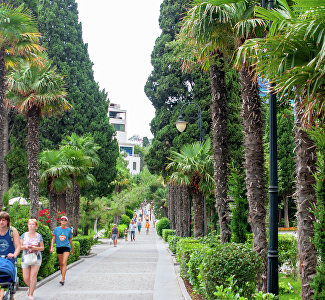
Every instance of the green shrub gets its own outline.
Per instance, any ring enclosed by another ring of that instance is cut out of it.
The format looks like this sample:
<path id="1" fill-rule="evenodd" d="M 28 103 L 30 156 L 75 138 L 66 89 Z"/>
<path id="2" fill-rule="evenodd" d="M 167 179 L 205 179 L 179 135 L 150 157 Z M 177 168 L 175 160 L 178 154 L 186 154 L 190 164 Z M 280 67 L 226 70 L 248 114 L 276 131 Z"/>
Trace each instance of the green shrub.
<path id="1" fill-rule="evenodd" d="M 156 224 L 156 230 L 158 235 L 161 236 L 162 236 L 162 230 L 165 229 L 170 229 L 170 223 L 168 219 L 169 218 L 163 218 L 159 220 Z"/>
<path id="2" fill-rule="evenodd" d="M 162 232 L 162 237 L 165 242 L 168 242 L 168 236 L 171 235 L 176 235 L 176 230 L 168 229 L 163 229 Z"/>
<path id="3" fill-rule="evenodd" d="M 283 264 L 287 264 L 293 272 L 292 273 L 293 277 L 296 277 L 297 273 L 297 266 L 298 256 L 297 241 L 296 237 L 293 236 L 289 234 L 282 234 L 278 236 L 278 254 L 279 256 L 278 261 L 280 268 Z"/>
<path id="4" fill-rule="evenodd" d="M 176 254 L 176 249 L 177 243 L 181 237 L 174 235 L 170 235 L 169 234 L 168 239 L 169 248 L 173 254 Z"/>
<path id="5" fill-rule="evenodd" d="M 204 292 L 204 296 L 209 299 L 214 299 L 214 294 L 216 291 L 216 286 L 220 286 L 225 283 L 228 278 L 233 275 L 239 289 L 242 289 L 242 296 L 249 297 L 253 294 L 256 288 L 256 284 L 263 270 L 263 264 L 261 258 L 250 248 L 246 245 L 242 244 L 228 243 L 226 244 L 221 244 L 209 250 L 204 256 L 200 269 L 199 277 L 201 281 Z"/>
<path id="6" fill-rule="evenodd" d="M 130 209 L 126 209 L 125 215 L 127 215 L 131 220 L 133 218 L 134 214 L 134 212 Z"/>
<path id="7" fill-rule="evenodd" d="M 189 261 L 187 265 L 189 278 L 189 282 L 190 282 L 192 286 L 194 291 L 197 293 L 204 294 L 201 290 L 201 282 L 199 276 L 200 265 L 202 264 L 204 257 L 208 251 L 212 250 L 211 249 L 207 244 L 203 244 L 199 243 L 200 244 L 196 245 L 194 249 L 190 255 Z"/>
<path id="8" fill-rule="evenodd" d="M 191 253 L 195 250 L 200 247 L 200 240 L 197 240 L 193 238 L 182 238 L 177 242 L 176 251 L 176 259 L 177 261 L 180 265 L 180 272 L 181 276 L 185 279 L 189 279 L 188 268 L 187 264 L 188 264 L 190 257 Z"/>
<path id="9" fill-rule="evenodd" d="M 119 238 L 123 238 L 124 236 L 124 232 L 127 227 L 128 229 L 128 226 L 124 224 L 120 224 L 118 227 L 119 233 Z"/>
<path id="10" fill-rule="evenodd" d="M 124 224 L 128 227 L 130 225 L 131 219 L 132 218 L 130 218 L 126 215 L 122 215 L 120 219 L 120 225 L 123 224 Z"/>
<path id="11" fill-rule="evenodd" d="M 80 254 L 81 256 L 85 256 L 89 255 L 91 250 L 91 246 L 94 244 L 94 240 L 92 236 L 77 236 L 73 238 L 73 241 L 78 241 L 80 245 Z"/>
<path id="12" fill-rule="evenodd" d="M 80 245 L 79 241 L 73 241 L 74 254 L 69 256 L 68 261 L 68 265 L 78 260 L 79 260 L 80 252 Z"/>

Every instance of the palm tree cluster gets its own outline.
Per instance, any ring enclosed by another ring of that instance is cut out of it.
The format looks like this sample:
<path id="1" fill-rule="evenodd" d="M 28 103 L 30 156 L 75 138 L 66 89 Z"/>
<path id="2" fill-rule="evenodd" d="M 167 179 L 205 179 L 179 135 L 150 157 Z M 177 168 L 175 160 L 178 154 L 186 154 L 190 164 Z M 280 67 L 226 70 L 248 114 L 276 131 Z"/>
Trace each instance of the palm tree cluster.
<path id="1" fill-rule="evenodd" d="M 262 9 L 260 1 L 248 0 L 194 0 L 183 21 L 177 43 L 181 49 L 180 57 L 183 63 L 183 70 L 200 65 L 203 70 L 209 71 L 211 81 L 213 152 L 215 195 L 222 243 L 229 242 L 231 234 L 229 227 L 227 189 L 227 138 L 225 129 L 227 122 L 226 105 L 228 97 L 225 85 L 225 65 L 229 64 L 238 70 L 241 82 L 242 108 L 241 112 L 244 135 L 246 181 L 247 196 L 249 205 L 249 220 L 253 233 L 253 248 L 263 259 L 265 268 L 260 289 L 266 291 L 267 248 L 265 216 L 266 188 L 264 180 L 265 166 L 263 144 L 263 123 L 262 104 L 259 88 L 259 78 L 266 80 L 270 83 L 270 92 L 278 94 L 280 101 L 294 103 L 296 156 L 296 196 L 298 208 L 297 218 L 298 226 L 298 243 L 300 272 L 302 283 L 302 299 L 311 299 L 313 292 L 310 284 L 316 273 L 317 258 L 315 248 L 312 242 L 315 218 L 313 210 L 316 205 L 316 198 L 314 189 L 316 168 L 316 148 L 308 133 L 309 129 L 324 121 L 324 106 L 325 6 L 318 1 L 310 0 L 279 0 L 273 10 Z M 199 169 L 192 169 L 193 161 L 185 161 L 185 152 L 173 153 L 172 163 L 167 167 L 175 169 L 170 181 L 187 185 L 202 194 L 200 186 L 201 179 Z M 203 203 L 199 198 L 194 201 L 194 207 Z M 190 159 L 192 155 L 187 155 L 186 159 Z"/>
<path id="2" fill-rule="evenodd" d="M 80 200 L 80 188 L 84 186 L 93 185 L 96 181 L 94 177 L 90 172 L 93 167 L 99 164 L 99 158 L 97 152 L 100 148 L 90 136 L 78 137 L 75 133 L 63 141 L 59 150 L 46 150 L 40 153 L 39 157 L 40 169 L 40 180 L 46 185 L 50 204 L 51 230 L 56 226 L 56 212 L 59 210 L 66 211 L 67 215 L 74 230 L 73 232 L 76 236 L 79 222 Z"/>
<path id="3" fill-rule="evenodd" d="M 30 213 L 32 218 L 37 218 L 38 214 L 39 200 L 39 182 L 38 165 L 39 143 L 39 125 L 41 117 L 45 115 L 51 115 L 62 110 L 68 110 L 70 106 L 66 99 L 66 92 L 64 86 L 63 77 L 57 73 L 53 64 L 46 56 L 39 42 L 40 35 L 37 29 L 37 24 L 32 15 L 31 11 L 27 9 L 22 5 L 16 8 L 6 4 L 1 4 L 0 9 L 0 34 L 1 38 L 0 63 L 0 137 L 1 141 L 0 158 L 0 206 L 3 207 L 2 198 L 4 190 L 7 189 L 8 175 L 6 164 L 4 158 L 8 150 L 8 111 L 10 107 L 26 115 L 28 132 L 27 150 L 28 162 L 29 195 L 31 203 L 31 208 Z"/>

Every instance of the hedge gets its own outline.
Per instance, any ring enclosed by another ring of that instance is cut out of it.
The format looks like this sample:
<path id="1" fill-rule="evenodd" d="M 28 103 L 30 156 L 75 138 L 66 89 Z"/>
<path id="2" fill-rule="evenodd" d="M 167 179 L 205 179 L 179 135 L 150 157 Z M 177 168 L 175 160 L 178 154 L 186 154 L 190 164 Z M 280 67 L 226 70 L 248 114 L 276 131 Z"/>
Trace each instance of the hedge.
<path id="1" fill-rule="evenodd" d="M 288 265 L 292 271 L 292 275 L 295 277 L 297 274 L 298 251 L 297 246 L 297 238 L 289 234 L 279 234 L 278 237 L 278 256 L 279 254 L 278 263 L 280 268 L 284 263 Z"/>
<path id="2" fill-rule="evenodd" d="M 169 248 L 173 254 L 176 254 L 176 249 L 177 243 L 181 238 L 181 237 L 174 235 L 170 235 L 169 234 L 168 239 Z"/>
<path id="3" fill-rule="evenodd" d="M 216 291 L 216 286 L 224 285 L 228 278 L 233 275 L 239 289 L 242 289 L 241 297 L 242 296 L 250 298 L 256 289 L 256 285 L 263 271 L 263 263 L 260 257 L 248 246 L 244 244 L 226 243 L 228 244 L 221 244 L 216 247 L 209 250 L 205 254 L 200 267 L 199 277 L 204 291 L 204 296 L 208 299 L 214 299 L 214 294 Z"/>
<path id="4" fill-rule="evenodd" d="M 162 237 L 165 242 L 168 242 L 168 236 L 172 235 L 176 235 L 176 230 L 168 229 L 163 229 L 162 232 Z"/>
<path id="5" fill-rule="evenodd" d="M 159 220 L 156 224 L 156 230 L 158 235 L 161 236 L 162 236 L 162 230 L 165 229 L 170 229 L 170 223 L 168 219 L 169 218 L 163 218 Z"/>
<path id="6" fill-rule="evenodd" d="M 91 248 L 94 244 L 94 240 L 92 236 L 77 236 L 73 238 L 73 241 L 78 241 L 80 245 L 80 255 L 82 256 L 86 256 L 90 254 Z"/>

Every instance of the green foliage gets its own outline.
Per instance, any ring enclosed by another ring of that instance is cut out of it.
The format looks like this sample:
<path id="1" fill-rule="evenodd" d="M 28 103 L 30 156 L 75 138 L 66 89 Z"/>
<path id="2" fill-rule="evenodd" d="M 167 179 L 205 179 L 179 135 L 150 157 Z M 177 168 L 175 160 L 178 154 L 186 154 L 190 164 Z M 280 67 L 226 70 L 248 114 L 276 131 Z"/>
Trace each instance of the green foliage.
<path id="1" fill-rule="evenodd" d="M 80 252 L 80 245 L 79 241 L 73 241 L 74 254 L 72 256 L 70 253 L 67 264 L 69 265 L 70 264 L 78 260 L 79 260 Z"/>
<path id="2" fill-rule="evenodd" d="M 124 224 L 128 227 L 130 225 L 131 219 L 130 217 L 126 215 L 122 215 L 120 220 L 120 224 Z"/>
<path id="3" fill-rule="evenodd" d="M 159 220 L 156 224 L 156 230 L 158 235 L 161 236 L 162 236 L 162 230 L 165 229 L 170 229 L 170 223 L 168 219 L 167 218 L 163 218 Z"/>
<path id="4" fill-rule="evenodd" d="M 227 244 L 221 244 L 207 252 L 200 267 L 200 276 L 204 290 L 204 295 L 209 299 L 213 299 L 214 292 L 216 291 L 216 286 L 220 286 L 228 279 L 230 275 L 233 275 L 237 285 L 242 291 L 242 296 L 249 297 L 254 293 L 257 282 L 263 270 L 263 264 L 261 259 L 253 250 L 242 244 L 229 243 Z"/>
<path id="5" fill-rule="evenodd" d="M 101 147 L 98 152 L 101 163 L 93 169 L 92 173 L 95 177 L 98 183 L 92 190 L 93 194 L 99 197 L 106 196 L 112 191 L 112 187 L 107 185 L 114 180 L 116 173 L 116 160 L 119 153 L 117 141 L 113 137 L 115 132 L 109 121 L 107 114 L 109 102 L 105 90 L 100 91 L 98 84 L 94 79 L 92 67 L 92 63 L 88 55 L 87 46 L 82 39 L 82 30 L 81 25 L 78 20 L 78 12 L 75 0 L 62 1 L 56 0 L 40 0 L 38 20 L 39 29 L 43 36 L 43 46 L 47 49 L 48 55 L 54 62 L 58 70 L 65 78 L 68 95 L 67 100 L 73 107 L 69 112 L 61 114 L 55 118 L 45 119 L 41 122 L 40 131 L 41 148 L 55 148 L 65 136 L 69 135 L 73 132 L 79 135 L 84 135 L 88 133 L 94 138 L 95 143 Z"/>
<path id="6" fill-rule="evenodd" d="M 181 239 L 181 237 L 174 235 L 169 235 L 167 240 L 169 245 L 169 248 L 173 254 L 177 254 L 176 253 L 177 242 Z"/>
<path id="7" fill-rule="evenodd" d="M 284 264 L 288 265 L 288 267 L 292 270 L 292 274 L 293 278 L 295 278 L 297 274 L 298 251 L 297 246 L 297 238 L 289 234 L 281 234 L 279 235 L 278 236 L 278 256 L 279 254 L 278 262 L 280 267 Z"/>
<path id="8" fill-rule="evenodd" d="M 125 212 L 125 213 L 131 220 L 133 218 L 134 214 L 133 210 L 127 208 Z"/>
<path id="9" fill-rule="evenodd" d="M 176 230 L 168 229 L 162 229 L 162 237 L 165 242 L 168 242 L 168 237 L 172 235 L 176 235 Z"/>
<path id="10" fill-rule="evenodd" d="M 119 234 L 119 238 L 123 238 L 125 236 L 124 233 L 125 229 L 129 227 L 125 224 L 121 224 L 118 226 Z"/>
<path id="11" fill-rule="evenodd" d="M 89 255 L 91 250 L 91 246 L 94 245 L 94 240 L 92 236 L 81 236 L 79 235 L 75 237 L 74 236 L 73 241 L 78 241 L 80 246 L 80 254 L 81 256 L 85 256 Z"/>

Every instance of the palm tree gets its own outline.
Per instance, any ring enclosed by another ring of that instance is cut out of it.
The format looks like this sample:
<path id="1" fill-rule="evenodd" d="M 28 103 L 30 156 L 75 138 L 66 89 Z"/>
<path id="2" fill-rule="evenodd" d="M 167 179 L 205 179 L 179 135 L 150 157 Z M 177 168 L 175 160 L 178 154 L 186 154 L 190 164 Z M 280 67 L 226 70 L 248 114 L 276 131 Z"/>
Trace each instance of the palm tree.
<path id="1" fill-rule="evenodd" d="M 213 185 L 213 159 L 211 155 L 210 156 L 211 142 L 208 138 L 203 145 L 198 142 L 196 143 L 183 146 L 179 153 L 171 150 L 171 163 L 168 164 L 167 169 L 171 169 L 173 172 L 170 177 L 170 181 L 177 183 L 179 185 L 185 185 L 189 187 L 192 193 L 194 216 L 194 238 L 202 237 L 204 234 L 203 224 L 204 212 L 204 207 L 203 196 L 209 195 Z"/>
<path id="2" fill-rule="evenodd" d="M 215 184 L 214 191 L 219 219 L 221 242 L 224 243 L 229 242 L 231 237 L 230 225 L 230 210 L 227 197 L 227 114 L 227 104 L 228 100 L 225 81 L 225 65 L 229 51 L 233 48 L 232 43 L 233 39 L 229 37 L 230 29 L 227 22 L 227 15 L 221 10 L 209 10 L 214 6 L 206 1 L 194 1 L 193 6 L 187 13 L 185 17 L 180 32 L 178 42 L 185 51 L 182 55 L 184 69 L 188 68 L 190 65 L 200 63 L 203 69 L 208 70 L 210 74 L 212 102 L 211 108 L 212 116 L 213 152 L 214 174 L 214 180 Z"/>
<path id="3" fill-rule="evenodd" d="M 35 60 L 37 56 L 43 49 L 38 43 L 40 35 L 37 30 L 37 24 L 31 14 L 31 12 L 23 6 L 16 8 L 6 4 L 1 4 L 0 7 L 0 69 L 0 209 L 3 205 L 2 201 L 7 175 L 7 168 L 4 158 L 8 149 L 8 112 L 4 102 L 7 89 L 6 77 L 7 69 L 15 64 L 14 62 L 14 58 L 19 57 L 24 57 L 30 60 Z"/>
<path id="4" fill-rule="evenodd" d="M 38 164 L 39 142 L 39 126 L 40 120 L 43 115 L 51 115 L 62 110 L 68 110 L 72 106 L 65 100 L 66 92 L 63 85 L 63 77 L 56 73 L 56 69 L 52 67 L 51 61 L 45 61 L 43 66 L 34 65 L 25 60 L 21 60 L 18 66 L 13 68 L 7 75 L 8 92 L 6 96 L 12 106 L 18 111 L 25 114 L 27 118 L 28 137 L 27 146 L 28 165 L 29 177 L 29 195 L 31 203 L 31 208 L 30 213 L 32 217 L 37 218 L 38 214 L 39 200 L 39 185 Z"/>
<path id="5" fill-rule="evenodd" d="M 71 178 L 69 174 L 75 172 L 74 168 L 66 162 L 62 151 L 58 150 L 44 150 L 39 155 L 40 177 L 40 181 L 46 184 L 49 199 L 50 215 L 50 227 L 53 231 L 57 224 L 56 220 L 57 212 L 57 199 L 58 195 L 64 193 L 67 189 L 72 188 L 72 183 Z"/>
<path id="6" fill-rule="evenodd" d="M 286 0 L 280 0 L 280 8 L 270 11 L 260 8 L 256 8 L 257 15 L 268 21 L 272 21 L 270 33 L 266 38 L 249 40 L 238 50 L 237 61 L 246 61 L 255 65 L 258 75 L 275 83 L 273 89 L 282 99 L 294 99 L 296 158 L 296 192 L 297 206 L 299 266 L 302 284 L 302 299 L 311 299 L 313 294 L 310 282 L 316 273 L 316 266 L 317 260 L 316 251 L 312 241 L 314 233 L 314 227 L 315 217 L 312 211 L 316 205 L 316 199 L 314 187 L 315 181 L 314 175 L 316 168 L 316 158 L 315 147 L 306 130 L 314 124 L 317 119 L 323 120 L 325 110 L 324 105 L 324 64 L 325 60 L 324 51 L 325 38 L 323 33 L 325 29 L 325 10 L 323 4 L 317 1 L 307 0 L 296 0 L 294 6 L 290 6 Z"/>
<path id="7" fill-rule="evenodd" d="M 60 148 L 64 153 L 66 159 L 71 165 L 75 167 L 75 172 L 71 173 L 72 185 L 72 194 L 68 194 L 68 203 L 67 207 L 69 212 L 70 212 L 73 206 L 73 215 L 74 235 L 77 235 L 77 231 L 79 222 L 80 200 L 80 187 L 95 184 L 96 181 L 93 175 L 89 173 L 89 170 L 98 165 L 100 161 L 97 152 L 100 148 L 94 141 L 94 139 L 90 136 L 80 137 L 74 133 L 72 135 L 67 137 L 62 143 L 64 146 Z"/>

